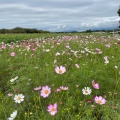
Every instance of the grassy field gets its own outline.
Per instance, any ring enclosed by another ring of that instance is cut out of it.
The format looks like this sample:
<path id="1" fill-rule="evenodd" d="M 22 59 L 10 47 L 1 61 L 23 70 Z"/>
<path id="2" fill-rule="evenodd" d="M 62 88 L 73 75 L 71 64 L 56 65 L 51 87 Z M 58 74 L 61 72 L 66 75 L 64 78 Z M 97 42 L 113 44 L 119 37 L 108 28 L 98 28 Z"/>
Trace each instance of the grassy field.
<path id="1" fill-rule="evenodd" d="M 17 35 L 0 35 L 1 44 L 0 45 L 0 120 L 14 120 L 12 119 L 19 120 L 119 120 L 120 118 L 120 55 L 120 45 L 117 38 L 113 38 L 112 36 L 104 34 L 84 34 L 81 33 L 77 34 L 47 34 L 41 35 L 37 34 L 27 35 L 19 35 L 15 37 Z M 86 90 L 85 87 L 89 87 Z"/>

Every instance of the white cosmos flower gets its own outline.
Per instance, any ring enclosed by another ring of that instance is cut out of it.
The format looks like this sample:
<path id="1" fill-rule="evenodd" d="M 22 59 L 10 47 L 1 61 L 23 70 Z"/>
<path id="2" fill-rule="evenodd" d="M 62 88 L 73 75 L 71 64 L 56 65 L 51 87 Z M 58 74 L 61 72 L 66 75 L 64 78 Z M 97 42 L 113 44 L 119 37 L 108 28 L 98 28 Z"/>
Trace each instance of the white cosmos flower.
<path id="1" fill-rule="evenodd" d="M 17 110 L 15 110 L 10 116 L 8 119 L 9 120 L 14 120 L 14 119 L 17 115 Z"/>
<path id="2" fill-rule="evenodd" d="M 22 94 L 17 94 L 19 95 L 15 95 L 14 99 L 16 103 L 22 103 L 20 102 L 24 101 L 24 95 Z"/>
<path id="3" fill-rule="evenodd" d="M 113 66 L 117 69 L 118 69 L 118 66 Z"/>
<path id="4" fill-rule="evenodd" d="M 105 63 L 105 65 L 109 63 L 109 61 L 107 60 L 103 63 Z"/>
<path id="5" fill-rule="evenodd" d="M 82 89 L 82 93 L 85 95 L 90 95 L 92 91 L 90 88 L 91 87 L 85 87 Z"/>
<path id="6" fill-rule="evenodd" d="M 16 77 L 10 80 L 10 82 L 13 82 L 18 79 L 18 76 L 16 76 Z"/>

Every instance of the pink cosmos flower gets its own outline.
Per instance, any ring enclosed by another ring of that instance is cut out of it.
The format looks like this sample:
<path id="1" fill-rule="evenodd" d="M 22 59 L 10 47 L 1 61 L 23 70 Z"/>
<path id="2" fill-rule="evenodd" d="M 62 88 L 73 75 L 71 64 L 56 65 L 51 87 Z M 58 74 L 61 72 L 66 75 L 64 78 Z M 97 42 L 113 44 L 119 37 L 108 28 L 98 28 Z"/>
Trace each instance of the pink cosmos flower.
<path id="1" fill-rule="evenodd" d="M 79 68 L 81 67 L 77 64 L 74 65 L 78 68 Z"/>
<path id="2" fill-rule="evenodd" d="M 108 101 L 106 100 L 101 96 L 95 96 L 94 99 L 96 103 L 101 105 L 106 103 Z"/>
<path id="3" fill-rule="evenodd" d="M 98 54 L 102 54 L 102 51 L 99 51 Z"/>
<path id="4" fill-rule="evenodd" d="M 54 55 L 57 56 L 61 54 L 58 52 Z"/>
<path id="5" fill-rule="evenodd" d="M 62 90 L 59 88 L 58 88 L 54 91 L 59 92 Z"/>
<path id="6" fill-rule="evenodd" d="M 62 74 L 66 72 L 66 68 L 62 66 L 58 67 L 58 65 L 55 69 L 55 72 L 59 74 Z"/>
<path id="7" fill-rule="evenodd" d="M 70 46 L 68 45 L 66 45 L 66 48 L 70 48 Z"/>
<path id="8" fill-rule="evenodd" d="M 96 51 L 100 51 L 100 49 L 98 48 L 96 48 Z"/>
<path id="9" fill-rule="evenodd" d="M 106 56 L 104 57 L 105 61 L 108 61 L 108 56 Z"/>
<path id="10" fill-rule="evenodd" d="M 11 52 L 10 55 L 11 56 L 15 56 L 15 52 Z"/>
<path id="11" fill-rule="evenodd" d="M 40 90 L 40 95 L 44 98 L 48 97 L 51 92 L 51 88 L 48 86 L 43 86 L 41 92 Z"/>
<path id="12" fill-rule="evenodd" d="M 60 42 L 57 42 L 57 45 L 60 45 Z"/>
<path id="13" fill-rule="evenodd" d="M 25 45 L 27 43 L 24 41 L 20 43 L 23 45 Z"/>
<path id="14" fill-rule="evenodd" d="M 41 87 L 35 87 L 34 90 L 37 91 L 41 89 Z"/>
<path id="15" fill-rule="evenodd" d="M 8 93 L 8 97 L 9 95 L 10 97 L 14 95 L 10 93 Z"/>
<path id="16" fill-rule="evenodd" d="M 68 90 L 68 87 L 60 86 L 60 89 L 63 90 Z"/>
<path id="17" fill-rule="evenodd" d="M 98 89 L 100 88 L 100 86 L 97 82 L 96 84 L 94 80 L 92 80 L 92 84 L 93 88 Z"/>
<path id="18" fill-rule="evenodd" d="M 106 56 L 104 57 L 105 61 L 104 63 L 107 64 L 109 63 L 108 56 Z"/>
<path id="19" fill-rule="evenodd" d="M 52 105 L 52 104 L 49 105 L 47 111 L 53 116 L 58 112 L 57 108 L 57 104 L 56 103 Z"/>
<path id="20" fill-rule="evenodd" d="M 36 48 L 34 48 L 31 50 L 36 51 Z"/>
<path id="21" fill-rule="evenodd" d="M 106 47 L 109 48 L 110 48 L 110 44 L 106 44 Z"/>
<path id="22" fill-rule="evenodd" d="M 54 65 L 57 61 L 58 60 L 54 60 Z"/>
<path id="23" fill-rule="evenodd" d="M 1 48 L 4 49 L 6 49 L 6 45 L 4 44 L 2 44 Z"/>
<path id="24" fill-rule="evenodd" d="M 9 48 L 14 49 L 14 45 L 13 45 Z"/>

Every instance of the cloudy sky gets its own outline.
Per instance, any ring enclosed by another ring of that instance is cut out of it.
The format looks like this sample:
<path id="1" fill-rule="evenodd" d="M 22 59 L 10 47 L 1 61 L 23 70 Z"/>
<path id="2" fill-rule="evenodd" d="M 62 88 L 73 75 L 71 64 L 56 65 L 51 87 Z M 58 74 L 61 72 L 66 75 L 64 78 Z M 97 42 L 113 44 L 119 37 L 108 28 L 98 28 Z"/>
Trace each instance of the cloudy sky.
<path id="1" fill-rule="evenodd" d="M 75 30 L 81 31 L 83 30 L 90 29 L 107 28 L 116 27 L 118 26 L 118 22 L 120 18 L 117 13 L 120 4 L 120 0 L 0 0 L 0 28 L 12 28 L 20 26 L 18 27 L 31 28 L 35 28 L 45 30 L 54 31 Z"/>

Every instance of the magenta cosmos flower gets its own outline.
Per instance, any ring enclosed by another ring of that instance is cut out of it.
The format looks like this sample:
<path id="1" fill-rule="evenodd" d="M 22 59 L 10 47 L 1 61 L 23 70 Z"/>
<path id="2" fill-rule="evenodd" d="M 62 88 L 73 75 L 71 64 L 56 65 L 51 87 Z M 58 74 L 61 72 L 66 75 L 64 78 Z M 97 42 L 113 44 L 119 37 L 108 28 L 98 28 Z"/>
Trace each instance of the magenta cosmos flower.
<path id="1" fill-rule="evenodd" d="M 51 92 L 51 88 L 48 86 L 43 86 L 41 92 L 40 90 L 40 95 L 44 98 L 48 97 Z"/>
<path id="2" fill-rule="evenodd" d="M 95 96 L 94 99 L 96 103 L 101 105 L 106 103 L 108 101 L 106 100 L 101 96 Z"/>
<path id="3" fill-rule="evenodd" d="M 120 42 L 117 42 L 117 44 L 120 44 Z"/>
<path id="4" fill-rule="evenodd" d="M 56 103 L 52 105 L 52 104 L 49 105 L 47 111 L 53 116 L 58 112 L 57 108 L 57 104 Z"/>
<path id="5" fill-rule="evenodd" d="M 100 86 L 97 82 L 96 84 L 94 80 L 92 80 L 92 84 L 93 88 L 98 89 L 100 88 Z"/>
<path id="6" fill-rule="evenodd" d="M 58 67 L 58 65 L 55 69 L 55 72 L 59 74 L 62 74 L 66 72 L 66 68 L 62 66 Z"/>

